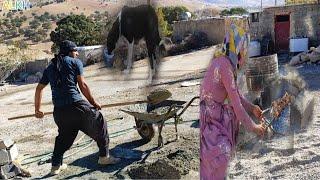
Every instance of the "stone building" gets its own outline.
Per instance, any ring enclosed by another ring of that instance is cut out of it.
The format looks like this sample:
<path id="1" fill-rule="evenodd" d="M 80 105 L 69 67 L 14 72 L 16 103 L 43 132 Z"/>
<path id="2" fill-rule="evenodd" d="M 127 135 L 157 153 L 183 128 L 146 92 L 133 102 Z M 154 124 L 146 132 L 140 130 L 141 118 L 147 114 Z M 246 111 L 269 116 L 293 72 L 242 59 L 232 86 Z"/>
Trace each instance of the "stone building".
<path id="1" fill-rule="evenodd" d="M 265 8 L 262 12 L 254 12 L 250 14 L 250 31 L 252 40 L 261 40 L 265 36 L 269 36 L 274 46 L 276 51 L 289 50 L 289 45 L 290 39 L 303 38 L 309 38 L 309 46 L 316 46 L 320 44 L 320 4 L 302 4 L 300 5 L 293 5 L 274 7 Z"/>

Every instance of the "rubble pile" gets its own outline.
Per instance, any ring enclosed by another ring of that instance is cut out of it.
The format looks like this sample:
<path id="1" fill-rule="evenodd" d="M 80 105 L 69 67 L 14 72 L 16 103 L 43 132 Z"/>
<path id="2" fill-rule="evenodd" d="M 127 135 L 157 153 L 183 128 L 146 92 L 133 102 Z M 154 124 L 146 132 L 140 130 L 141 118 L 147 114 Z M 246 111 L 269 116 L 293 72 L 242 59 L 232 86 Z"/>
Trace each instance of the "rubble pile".
<path id="1" fill-rule="evenodd" d="M 305 52 L 303 52 L 295 56 L 291 59 L 289 64 L 292 66 L 298 65 L 306 62 L 315 63 L 320 63 L 320 46 L 316 47 L 318 48 L 311 47 L 309 51 Z"/>
<path id="2" fill-rule="evenodd" d="M 18 150 L 16 145 L 15 142 L 10 139 L 6 139 L 2 140 L 0 138 L 0 179 L 8 179 L 16 177 L 16 176 L 31 177 L 31 174 L 27 171 L 22 168 L 17 161 L 18 154 Z"/>

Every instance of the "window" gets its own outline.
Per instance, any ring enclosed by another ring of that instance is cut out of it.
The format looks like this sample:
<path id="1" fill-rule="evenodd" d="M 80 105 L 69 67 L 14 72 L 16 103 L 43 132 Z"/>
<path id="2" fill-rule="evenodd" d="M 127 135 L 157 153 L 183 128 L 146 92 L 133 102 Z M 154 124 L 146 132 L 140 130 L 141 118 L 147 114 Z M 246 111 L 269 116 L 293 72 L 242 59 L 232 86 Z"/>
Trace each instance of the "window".
<path id="1" fill-rule="evenodd" d="M 259 13 L 252 13 L 251 16 L 251 21 L 254 22 L 259 22 Z"/>
<path id="2" fill-rule="evenodd" d="M 276 17 L 276 22 L 286 22 L 290 21 L 290 16 L 288 15 L 279 15 L 277 16 Z"/>

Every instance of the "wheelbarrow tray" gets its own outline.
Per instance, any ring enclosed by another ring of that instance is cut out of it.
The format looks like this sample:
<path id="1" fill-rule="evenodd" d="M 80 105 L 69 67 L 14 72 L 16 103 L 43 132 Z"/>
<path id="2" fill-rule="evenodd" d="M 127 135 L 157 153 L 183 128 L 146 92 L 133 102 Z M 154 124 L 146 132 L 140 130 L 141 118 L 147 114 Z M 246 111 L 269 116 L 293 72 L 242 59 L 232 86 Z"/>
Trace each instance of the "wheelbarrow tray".
<path id="1" fill-rule="evenodd" d="M 175 116 L 177 113 L 182 107 L 181 105 L 185 104 L 187 102 L 183 101 L 178 101 L 168 100 L 166 101 L 161 103 L 156 105 L 157 106 L 150 106 L 146 103 L 141 104 L 128 107 L 127 109 L 120 109 L 121 111 L 133 116 L 138 120 L 148 124 L 151 124 L 160 122 L 164 120 L 167 120 Z M 176 107 L 172 108 L 172 106 L 173 105 Z"/>
<path id="2" fill-rule="evenodd" d="M 163 143 L 161 133 L 165 121 L 170 120 L 168 119 L 174 118 L 175 127 L 176 135 L 176 141 L 178 137 L 177 125 L 179 122 L 180 117 L 191 104 L 194 100 L 200 97 L 194 97 L 185 107 L 182 105 L 186 104 L 186 101 L 166 100 L 158 104 L 154 105 L 148 104 L 146 103 L 133 105 L 128 107 L 125 109 L 120 109 L 120 111 L 124 112 L 130 115 L 134 116 L 137 130 L 139 134 L 142 138 L 148 142 L 154 137 L 155 132 L 152 124 L 158 124 L 159 133 L 158 142 L 158 147 L 163 146 Z M 180 111 L 182 112 L 177 112 Z"/>

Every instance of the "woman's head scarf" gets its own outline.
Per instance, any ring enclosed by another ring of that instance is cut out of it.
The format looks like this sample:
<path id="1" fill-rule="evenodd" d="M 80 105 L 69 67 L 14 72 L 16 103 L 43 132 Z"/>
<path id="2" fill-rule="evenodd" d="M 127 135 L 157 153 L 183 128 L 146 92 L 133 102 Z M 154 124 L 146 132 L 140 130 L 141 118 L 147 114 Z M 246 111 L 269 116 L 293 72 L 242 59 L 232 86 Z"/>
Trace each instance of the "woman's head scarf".
<path id="1" fill-rule="evenodd" d="M 222 56 L 228 56 L 234 69 L 238 68 L 240 61 L 244 61 L 247 57 L 248 46 L 249 40 L 249 34 L 246 33 L 244 29 L 239 26 L 233 23 L 231 23 L 226 32 L 222 49 L 222 51 L 217 51 L 215 54 L 215 58 Z"/>

